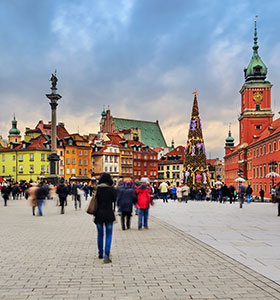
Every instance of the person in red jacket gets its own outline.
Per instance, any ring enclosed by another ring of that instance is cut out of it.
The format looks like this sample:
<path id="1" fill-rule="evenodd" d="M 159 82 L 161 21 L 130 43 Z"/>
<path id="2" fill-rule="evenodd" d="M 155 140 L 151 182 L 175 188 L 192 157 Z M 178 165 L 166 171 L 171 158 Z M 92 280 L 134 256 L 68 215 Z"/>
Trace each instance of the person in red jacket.
<path id="1" fill-rule="evenodd" d="M 135 190 L 137 195 L 137 206 L 139 210 L 138 213 L 138 230 L 141 230 L 143 225 L 143 218 L 144 220 L 144 228 L 148 230 L 148 219 L 149 209 L 151 201 L 151 187 L 149 186 L 149 182 L 144 180 L 140 182 L 140 186 L 137 186 Z"/>

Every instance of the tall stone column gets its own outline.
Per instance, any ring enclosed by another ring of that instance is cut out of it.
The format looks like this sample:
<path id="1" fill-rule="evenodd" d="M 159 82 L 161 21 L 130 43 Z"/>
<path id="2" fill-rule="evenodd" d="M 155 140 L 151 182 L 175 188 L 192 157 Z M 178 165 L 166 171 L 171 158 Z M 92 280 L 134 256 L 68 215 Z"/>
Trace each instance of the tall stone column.
<path id="1" fill-rule="evenodd" d="M 56 76 L 56 75 L 52 74 L 52 76 L 50 80 L 52 82 L 51 93 L 52 94 L 46 94 L 46 97 L 50 100 L 51 112 L 51 154 L 48 159 L 50 162 L 50 176 L 48 180 L 53 183 L 57 183 L 58 179 L 57 169 L 58 169 L 57 165 L 59 160 L 59 156 L 57 154 L 57 138 L 56 117 L 56 109 L 58 104 L 58 100 L 62 98 L 62 96 L 56 93 L 57 90 L 56 85 L 58 80 Z"/>

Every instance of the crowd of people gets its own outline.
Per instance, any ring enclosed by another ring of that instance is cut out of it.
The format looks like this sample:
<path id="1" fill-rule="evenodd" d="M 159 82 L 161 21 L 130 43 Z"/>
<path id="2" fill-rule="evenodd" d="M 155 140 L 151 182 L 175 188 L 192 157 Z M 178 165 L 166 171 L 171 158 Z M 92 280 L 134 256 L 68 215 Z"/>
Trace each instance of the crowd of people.
<path id="1" fill-rule="evenodd" d="M 246 187 L 240 183 L 237 191 L 234 186 L 221 185 L 211 188 L 208 187 L 190 188 L 185 184 L 181 185 L 172 185 L 167 182 L 163 182 L 159 184 L 155 183 L 152 186 L 147 178 L 143 178 L 139 181 L 134 182 L 130 180 L 114 182 L 110 174 L 104 172 L 98 181 L 92 181 L 92 184 L 73 182 L 66 182 L 62 177 L 55 187 L 43 181 L 36 183 L 35 182 L 9 183 L 5 182 L 0 185 L 0 191 L 4 200 L 4 206 L 6 206 L 9 199 L 17 200 L 22 198 L 29 199 L 32 210 L 32 214 L 36 216 L 36 207 L 38 208 L 37 215 L 43 217 L 43 205 L 45 200 L 53 198 L 53 194 L 57 194 L 58 198 L 57 206 L 60 206 L 60 213 L 64 214 L 67 203 L 67 197 L 71 194 L 75 210 L 81 209 L 81 197 L 83 194 L 86 201 L 90 197 L 91 201 L 95 200 L 97 204 L 97 208 L 94 214 L 94 223 L 96 224 L 97 232 L 98 258 L 104 259 L 104 263 L 111 263 L 110 253 L 113 230 L 113 224 L 116 219 L 116 212 L 120 217 L 122 230 L 127 230 L 131 228 L 131 218 L 133 215 L 133 207 L 135 207 L 135 214 L 138 215 L 138 230 L 148 229 L 149 208 L 153 203 L 154 199 L 161 199 L 165 204 L 170 200 L 187 203 L 190 200 L 202 200 L 234 203 L 238 198 L 241 208 L 244 201 L 251 202 L 253 190 L 250 185 Z M 280 216 L 280 182 L 276 187 L 272 189 L 273 196 L 278 202 L 278 216 Z M 261 190 L 260 195 L 262 202 L 265 193 Z"/>

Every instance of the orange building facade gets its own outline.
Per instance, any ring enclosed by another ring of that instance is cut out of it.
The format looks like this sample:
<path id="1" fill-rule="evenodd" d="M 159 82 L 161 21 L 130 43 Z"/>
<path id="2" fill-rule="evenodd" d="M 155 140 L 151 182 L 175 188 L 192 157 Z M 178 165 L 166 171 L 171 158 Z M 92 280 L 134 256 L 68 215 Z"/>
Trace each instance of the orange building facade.
<path id="1" fill-rule="evenodd" d="M 280 168 L 280 118 L 273 120 L 274 115 L 271 109 L 271 92 L 272 84 L 266 80 L 267 68 L 261 59 L 258 53 L 257 35 L 256 22 L 255 27 L 253 51 L 253 55 L 248 66 L 244 71 L 245 81 L 240 91 L 241 97 L 241 112 L 239 118 L 239 144 L 234 147 L 234 141 L 230 130 L 225 145 L 225 183 L 228 185 L 233 185 L 237 187 L 237 182 L 233 181 L 240 175 L 246 180 L 246 184 L 250 184 L 253 190 L 253 195 L 258 196 L 261 189 L 265 191 L 265 197 L 269 198 L 272 185 L 280 180 L 276 177 L 267 177 L 271 172 L 275 172 L 279 174 Z"/>

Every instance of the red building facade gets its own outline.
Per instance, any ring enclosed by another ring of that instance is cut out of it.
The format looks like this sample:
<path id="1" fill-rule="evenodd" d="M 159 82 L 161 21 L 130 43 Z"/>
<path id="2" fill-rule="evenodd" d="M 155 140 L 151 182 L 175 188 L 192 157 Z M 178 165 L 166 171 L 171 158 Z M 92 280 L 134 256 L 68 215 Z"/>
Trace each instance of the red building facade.
<path id="1" fill-rule="evenodd" d="M 248 66 L 244 71 L 245 81 L 240 91 L 241 97 L 241 112 L 239 118 L 239 144 L 234 147 L 234 140 L 231 135 L 230 130 L 225 145 L 225 184 L 238 186 L 234 180 L 238 177 L 238 172 L 241 172 L 243 177 L 253 189 L 253 195 L 258 196 L 261 189 L 265 190 L 265 197 L 270 197 L 270 192 L 273 182 L 276 184 L 277 178 L 267 178 L 266 175 L 273 171 L 279 173 L 280 147 L 280 118 L 273 121 L 273 114 L 271 108 L 271 92 L 272 84 L 266 80 L 267 68 L 261 59 L 258 53 L 257 35 L 256 22 L 255 25 L 253 55 Z"/>

